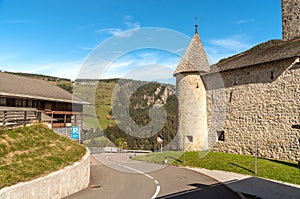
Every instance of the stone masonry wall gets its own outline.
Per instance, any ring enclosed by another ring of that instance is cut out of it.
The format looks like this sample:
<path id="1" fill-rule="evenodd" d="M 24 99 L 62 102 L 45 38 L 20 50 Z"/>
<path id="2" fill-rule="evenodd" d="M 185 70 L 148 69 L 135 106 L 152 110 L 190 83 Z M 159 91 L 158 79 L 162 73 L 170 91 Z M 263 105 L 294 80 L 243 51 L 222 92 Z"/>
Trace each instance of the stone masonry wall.
<path id="1" fill-rule="evenodd" d="M 284 41 L 289 40 L 298 37 L 300 37 L 300 0 L 282 0 L 282 37 Z"/>
<path id="2" fill-rule="evenodd" d="M 183 148 L 188 151 L 198 151 L 203 149 L 207 149 L 207 139 L 208 133 L 207 127 L 206 104 L 206 91 L 204 86 L 200 77 L 197 73 L 186 73 L 182 74 L 179 74 L 176 76 L 177 86 L 176 86 L 178 102 L 178 127 L 177 131 L 179 139 L 179 143 L 178 150 Z"/>
<path id="3" fill-rule="evenodd" d="M 228 71 L 221 73 L 225 88 L 218 84 L 213 84 L 216 80 L 217 74 L 202 76 L 207 85 L 211 86 L 207 87 L 208 115 L 208 122 L 210 147 L 217 151 L 241 154 L 253 155 L 255 143 L 257 140 L 259 156 L 280 159 L 296 161 L 300 159 L 300 130 L 292 128 L 292 125 L 300 124 L 300 69 L 296 67 L 289 68 L 295 59 L 283 61 L 232 71 Z M 225 137 L 225 141 L 217 141 L 217 131 L 224 131 Z"/>

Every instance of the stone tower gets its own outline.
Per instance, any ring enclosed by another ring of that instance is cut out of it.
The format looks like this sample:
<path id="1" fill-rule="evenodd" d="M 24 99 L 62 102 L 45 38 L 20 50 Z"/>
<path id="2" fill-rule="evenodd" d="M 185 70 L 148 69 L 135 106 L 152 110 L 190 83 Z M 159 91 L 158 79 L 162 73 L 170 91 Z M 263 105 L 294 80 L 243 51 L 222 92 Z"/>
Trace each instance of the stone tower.
<path id="1" fill-rule="evenodd" d="M 300 37 L 300 0 L 283 0 L 281 1 L 282 7 L 282 39 L 285 41 L 290 40 L 295 38 Z"/>
<path id="2" fill-rule="evenodd" d="M 183 149 L 189 151 L 199 151 L 207 148 L 208 142 L 207 116 L 206 109 L 206 90 L 201 78 L 200 74 L 210 71 L 209 64 L 198 33 L 197 24 L 196 26 L 196 31 L 179 64 L 174 73 L 176 80 L 176 88 L 178 103 L 177 128 L 177 132 L 179 140 L 179 149 Z"/>

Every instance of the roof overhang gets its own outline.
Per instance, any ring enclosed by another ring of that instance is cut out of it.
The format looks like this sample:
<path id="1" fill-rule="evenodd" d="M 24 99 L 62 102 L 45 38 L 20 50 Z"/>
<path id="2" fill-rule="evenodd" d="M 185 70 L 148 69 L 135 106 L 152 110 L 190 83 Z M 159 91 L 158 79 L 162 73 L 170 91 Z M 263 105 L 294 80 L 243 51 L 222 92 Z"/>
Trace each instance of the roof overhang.
<path id="1" fill-rule="evenodd" d="M 17 94 L 4 92 L 0 92 L 0 96 L 13 97 L 25 98 L 30 99 L 34 99 L 43 100 L 59 102 L 63 102 L 79 104 L 86 105 L 91 105 L 91 103 L 90 102 L 82 101 L 74 99 L 70 100 L 66 99 L 52 98 L 40 96 L 29 95 L 21 94 Z"/>

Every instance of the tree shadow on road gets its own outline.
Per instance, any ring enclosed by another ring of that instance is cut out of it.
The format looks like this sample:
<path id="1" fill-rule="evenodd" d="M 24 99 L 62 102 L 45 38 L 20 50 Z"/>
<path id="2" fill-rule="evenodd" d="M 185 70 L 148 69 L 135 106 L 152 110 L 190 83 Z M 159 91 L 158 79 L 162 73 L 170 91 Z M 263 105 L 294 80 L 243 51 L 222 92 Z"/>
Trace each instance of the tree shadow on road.
<path id="1" fill-rule="evenodd" d="M 208 185 L 196 183 L 192 184 L 188 185 L 191 186 L 196 187 L 189 190 L 178 192 L 162 196 L 156 198 L 159 199 L 181 199 L 200 198 L 214 198 L 231 199 L 240 198 L 237 194 L 226 187 L 220 183 L 217 183 L 212 185 Z"/>

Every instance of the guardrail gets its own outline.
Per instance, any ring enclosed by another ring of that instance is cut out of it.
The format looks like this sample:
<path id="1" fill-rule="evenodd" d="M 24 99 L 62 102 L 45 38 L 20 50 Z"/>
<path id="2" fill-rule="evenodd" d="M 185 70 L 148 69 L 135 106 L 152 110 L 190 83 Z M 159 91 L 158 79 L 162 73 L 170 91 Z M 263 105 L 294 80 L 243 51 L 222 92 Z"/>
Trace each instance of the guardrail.
<path id="1" fill-rule="evenodd" d="M 122 152 L 127 153 L 152 153 L 152 151 L 148 150 L 122 150 Z"/>
<path id="2" fill-rule="evenodd" d="M 90 150 L 91 154 L 109 153 L 152 153 L 152 151 L 148 150 L 129 150 L 131 149 L 122 150 L 116 147 L 86 147 Z"/>

